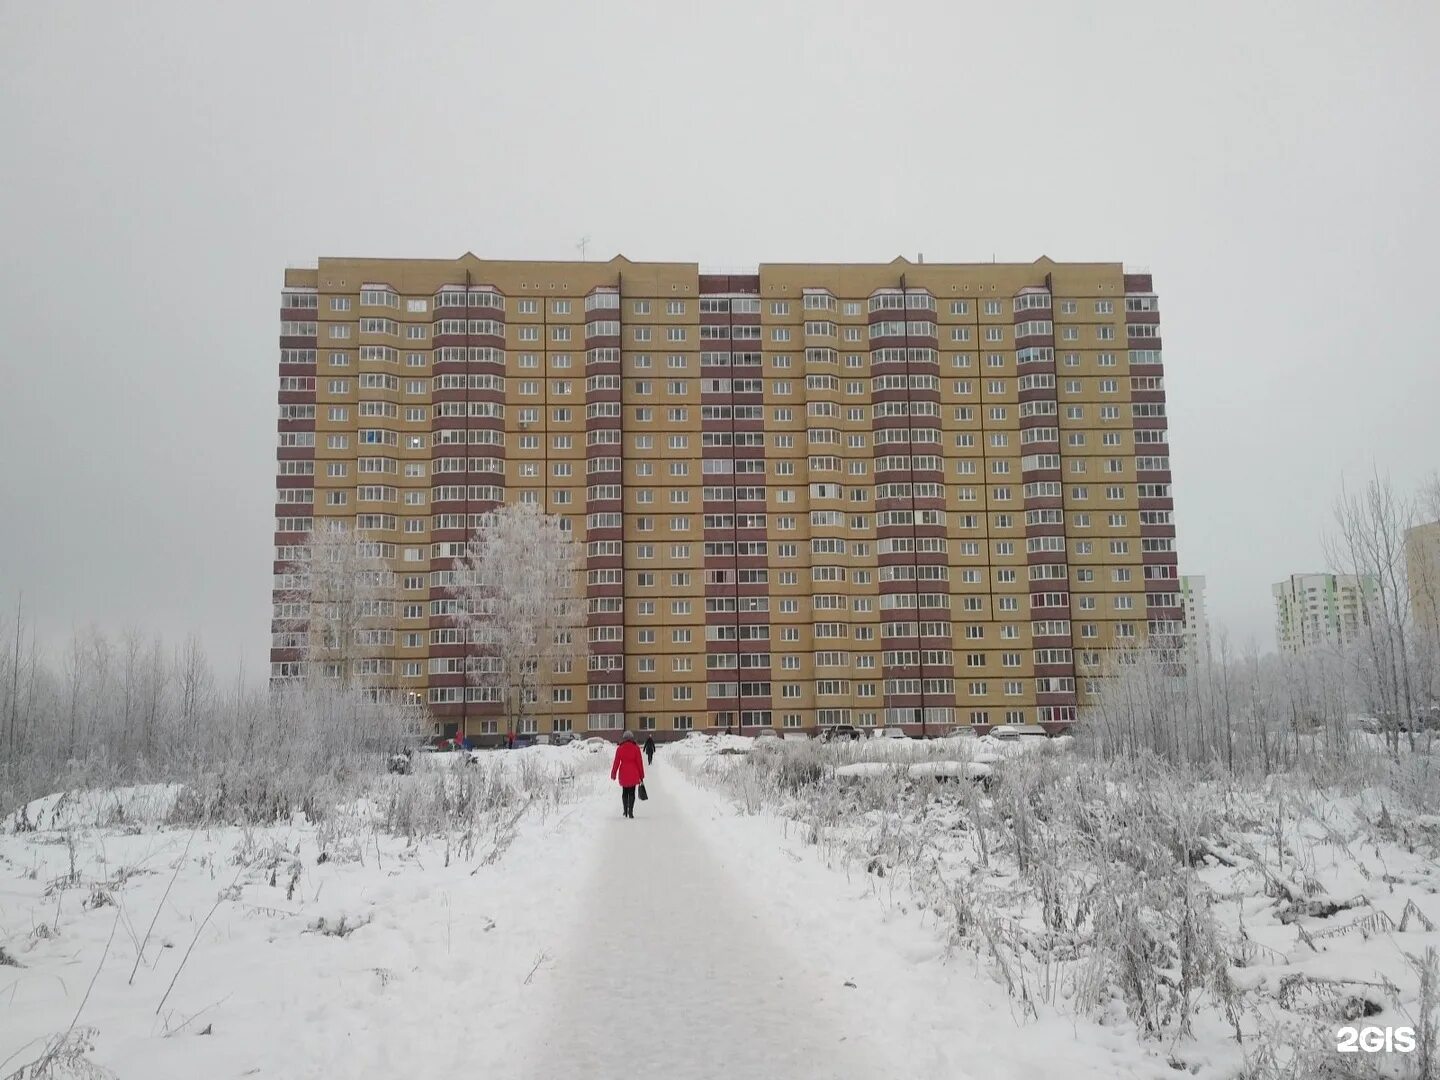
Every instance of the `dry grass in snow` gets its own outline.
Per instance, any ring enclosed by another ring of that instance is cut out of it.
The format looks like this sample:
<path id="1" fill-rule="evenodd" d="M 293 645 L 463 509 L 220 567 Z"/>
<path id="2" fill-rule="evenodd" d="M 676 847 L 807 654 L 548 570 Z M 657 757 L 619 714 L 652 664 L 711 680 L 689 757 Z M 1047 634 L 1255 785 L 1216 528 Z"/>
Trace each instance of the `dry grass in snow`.
<path id="1" fill-rule="evenodd" d="M 1432 1077 L 1436 1076 L 1440 921 L 1440 783 L 1429 755 L 1356 756 L 1322 780 L 1300 773 L 1249 778 L 1165 764 L 1150 756 L 1108 762 L 1055 741 L 1021 747 L 988 738 L 916 742 L 778 743 L 751 749 L 738 740 L 696 739 L 676 752 L 693 775 L 727 792 L 742 812 L 780 815 L 835 868 L 870 879 L 875 898 L 888 909 L 924 911 L 953 948 L 973 957 L 1017 1001 L 1021 1017 L 1053 1009 L 1127 1029 L 1179 1073 L 1205 1077 Z M 1421 1046 L 1412 1054 L 1342 1056 L 1335 1052 L 1336 1030 L 1347 1023 L 1414 1027 Z"/>

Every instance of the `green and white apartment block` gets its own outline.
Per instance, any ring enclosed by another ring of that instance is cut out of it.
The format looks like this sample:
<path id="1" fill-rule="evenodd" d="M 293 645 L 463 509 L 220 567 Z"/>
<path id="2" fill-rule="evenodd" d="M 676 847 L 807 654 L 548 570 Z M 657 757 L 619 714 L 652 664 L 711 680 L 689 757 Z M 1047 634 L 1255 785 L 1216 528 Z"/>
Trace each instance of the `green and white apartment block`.
<path id="1" fill-rule="evenodd" d="M 1276 616 L 1276 641 L 1281 652 L 1296 653 L 1323 646 L 1345 647 L 1357 640 L 1367 623 L 1366 609 L 1368 596 L 1374 594 L 1374 580 L 1354 575 L 1318 573 L 1292 575 L 1286 580 L 1272 585 Z"/>
<path id="2" fill-rule="evenodd" d="M 1184 640 L 1188 662 L 1197 665 L 1209 664 L 1211 657 L 1211 645 L 1206 600 L 1206 579 L 1204 575 L 1182 575 L 1179 580 L 1181 601 L 1184 618 Z"/>

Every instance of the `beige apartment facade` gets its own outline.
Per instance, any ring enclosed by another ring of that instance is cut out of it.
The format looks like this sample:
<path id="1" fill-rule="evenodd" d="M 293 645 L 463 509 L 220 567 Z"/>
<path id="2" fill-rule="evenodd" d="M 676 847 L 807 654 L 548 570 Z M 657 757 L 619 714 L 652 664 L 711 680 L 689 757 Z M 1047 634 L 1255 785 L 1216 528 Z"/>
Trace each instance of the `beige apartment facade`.
<path id="1" fill-rule="evenodd" d="M 501 502 L 531 502 L 562 518 L 585 551 L 588 660 L 552 676 L 526 725 L 536 733 L 824 728 L 831 725 L 902 726 L 915 735 L 1024 722 L 1062 731 L 1095 689 L 1107 650 L 1181 632 L 1158 306 L 1150 278 L 1109 263 L 1081 264 L 764 264 L 750 274 L 709 274 L 688 263 L 486 261 L 470 255 L 446 260 L 329 259 L 285 273 L 282 308 L 272 679 L 281 682 L 306 674 L 282 581 L 287 553 L 333 520 L 384 545 L 394 597 L 376 609 L 358 667 L 376 691 L 424 704 L 443 727 L 483 739 L 507 730 L 493 687 L 468 685 L 445 574 L 472 527 Z"/>

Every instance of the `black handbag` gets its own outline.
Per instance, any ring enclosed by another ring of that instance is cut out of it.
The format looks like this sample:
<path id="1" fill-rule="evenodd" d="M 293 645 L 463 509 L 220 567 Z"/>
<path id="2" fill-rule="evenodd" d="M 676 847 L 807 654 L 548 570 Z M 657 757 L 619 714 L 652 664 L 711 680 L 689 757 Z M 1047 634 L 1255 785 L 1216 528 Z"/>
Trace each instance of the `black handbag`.
<path id="1" fill-rule="evenodd" d="M 637 794 L 640 801 L 648 801 L 648 796 L 646 792 L 645 785 L 642 783 L 638 785 Z"/>

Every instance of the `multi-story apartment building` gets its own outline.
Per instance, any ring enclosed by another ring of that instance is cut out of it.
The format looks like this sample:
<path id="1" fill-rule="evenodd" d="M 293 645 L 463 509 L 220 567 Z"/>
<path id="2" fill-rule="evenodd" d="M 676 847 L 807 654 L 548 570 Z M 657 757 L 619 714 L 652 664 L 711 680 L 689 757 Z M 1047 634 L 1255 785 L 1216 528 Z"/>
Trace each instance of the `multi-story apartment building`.
<path id="1" fill-rule="evenodd" d="M 426 703 L 440 724 L 480 738 L 505 729 L 490 687 L 465 686 L 464 652 L 438 580 L 470 529 L 501 502 L 532 502 L 561 517 L 584 545 L 589 657 L 585 669 L 559 673 L 533 724 L 538 731 L 812 728 L 839 723 L 901 725 L 916 735 L 959 725 L 1038 722 L 1055 731 L 1070 725 L 1094 688 L 1105 650 L 1179 632 L 1180 619 L 1158 308 L 1150 277 L 1112 264 L 767 264 L 750 274 L 710 274 L 684 263 L 486 261 L 470 255 L 448 260 L 321 259 L 315 268 L 287 270 L 282 294 L 276 572 L 308 532 L 337 519 L 379 541 L 392 567 L 393 601 L 378 607 L 359 668 L 379 691 Z M 297 677 L 305 661 L 278 590 L 272 676 Z"/>
<path id="2" fill-rule="evenodd" d="M 1373 580 L 1353 575 L 1321 573 L 1295 575 L 1271 586 L 1276 609 L 1276 636 L 1278 646 L 1282 652 L 1296 653 L 1320 646 L 1344 647 L 1358 640 L 1367 623 L 1366 603 L 1375 586 Z"/>
<path id="3" fill-rule="evenodd" d="M 1413 620 L 1416 627 L 1431 642 L 1440 642 L 1440 521 L 1416 526 L 1407 530 L 1405 540 L 1405 553 L 1407 572 L 1407 583 Z"/>
<path id="4" fill-rule="evenodd" d="M 1190 664 L 1207 665 L 1211 658 L 1210 632 L 1206 601 L 1206 579 L 1204 575 L 1182 575 L 1179 580 L 1184 622 L 1184 637 L 1186 657 Z"/>

